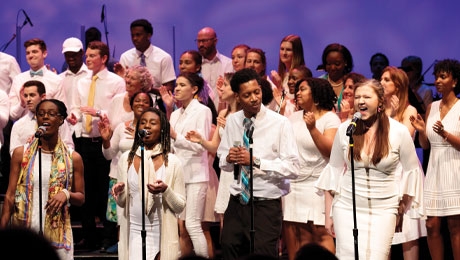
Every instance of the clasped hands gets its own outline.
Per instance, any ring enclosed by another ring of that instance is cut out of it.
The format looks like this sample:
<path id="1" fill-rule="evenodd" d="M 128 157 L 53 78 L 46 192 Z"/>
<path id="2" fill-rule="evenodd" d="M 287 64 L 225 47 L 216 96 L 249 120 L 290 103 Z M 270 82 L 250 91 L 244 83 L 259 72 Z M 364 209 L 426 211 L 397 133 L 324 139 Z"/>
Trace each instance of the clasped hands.
<path id="1" fill-rule="evenodd" d="M 238 147 L 231 147 L 228 154 L 226 158 L 227 162 L 230 163 L 248 166 L 250 165 L 250 156 L 249 151 L 244 147 L 240 146 Z"/>

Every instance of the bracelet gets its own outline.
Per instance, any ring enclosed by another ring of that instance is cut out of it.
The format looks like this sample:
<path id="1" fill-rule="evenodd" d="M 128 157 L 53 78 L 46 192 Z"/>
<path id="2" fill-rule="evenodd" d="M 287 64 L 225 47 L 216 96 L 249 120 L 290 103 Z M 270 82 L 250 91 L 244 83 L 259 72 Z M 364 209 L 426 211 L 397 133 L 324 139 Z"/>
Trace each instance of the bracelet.
<path id="1" fill-rule="evenodd" d="M 68 204 L 70 199 L 70 194 L 68 190 L 67 189 L 63 189 L 61 190 L 66 196 Z"/>
<path id="2" fill-rule="evenodd" d="M 201 145 L 203 145 L 203 140 L 201 138 L 200 141 L 198 143 Z"/>

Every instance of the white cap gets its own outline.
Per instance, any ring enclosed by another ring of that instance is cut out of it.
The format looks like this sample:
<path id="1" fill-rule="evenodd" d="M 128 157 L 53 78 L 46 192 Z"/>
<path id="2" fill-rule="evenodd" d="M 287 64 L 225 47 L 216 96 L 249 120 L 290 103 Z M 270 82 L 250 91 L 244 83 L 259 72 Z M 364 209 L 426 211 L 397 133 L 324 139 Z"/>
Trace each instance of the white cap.
<path id="1" fill-rule="evenodd" d="M 83 49 L 83 45 L 79 38 L 72 37 L 67 39 L 63 42 L 63 44 L 62 53 L 69 52 L 78 52 Z"/>

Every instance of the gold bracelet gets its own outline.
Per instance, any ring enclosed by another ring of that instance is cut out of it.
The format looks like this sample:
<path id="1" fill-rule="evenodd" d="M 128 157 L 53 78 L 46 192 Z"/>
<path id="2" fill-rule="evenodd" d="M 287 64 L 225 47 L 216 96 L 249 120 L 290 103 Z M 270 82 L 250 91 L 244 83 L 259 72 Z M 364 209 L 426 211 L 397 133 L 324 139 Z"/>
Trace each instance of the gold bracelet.
<path id="1" fill-rule="evenodd" d="M 201 138 L 200 141 L 198 143 L 201 145 L 203 145 L 203 140 Z"/>

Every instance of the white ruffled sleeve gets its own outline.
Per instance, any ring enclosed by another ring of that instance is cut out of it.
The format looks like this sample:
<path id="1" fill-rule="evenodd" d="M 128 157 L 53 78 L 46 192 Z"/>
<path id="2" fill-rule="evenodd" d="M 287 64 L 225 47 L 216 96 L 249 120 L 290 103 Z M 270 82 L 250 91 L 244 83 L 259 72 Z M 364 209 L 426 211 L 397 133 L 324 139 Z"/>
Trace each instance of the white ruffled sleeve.
<path id="1" fill-rule="evenodd" d="M 332 148 L 329 162 L 326 166 L 321 173 L 319 178 L 316 183 L 316 188 L 322 191 L 330 191 L 336 195 L 340 190 L 340 185 L 342 177 L 346 168 L 346 164 L 345 157 L 348 153 L 347 139 L 345 134 L 346 126 L 344 122 L 339 128 L 335 136 Z"/>
<path id="2" fill-rule="evenodd" d="M 412 218 L 421 218 L 425 216 L 423 201 L 423 191 L 424 173 L 416 152 L 414 144 L 408 132 L 404 132 L 401 137 L 400 156 L 400 160 L 403 169 L 400 184 L 400 190 L 399 195 L 401 199 L 406 194 L 412 198 L 409 201 L 406 205 L 406 213 Z"/>

